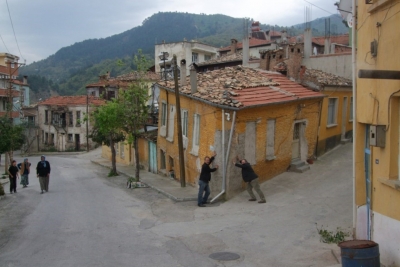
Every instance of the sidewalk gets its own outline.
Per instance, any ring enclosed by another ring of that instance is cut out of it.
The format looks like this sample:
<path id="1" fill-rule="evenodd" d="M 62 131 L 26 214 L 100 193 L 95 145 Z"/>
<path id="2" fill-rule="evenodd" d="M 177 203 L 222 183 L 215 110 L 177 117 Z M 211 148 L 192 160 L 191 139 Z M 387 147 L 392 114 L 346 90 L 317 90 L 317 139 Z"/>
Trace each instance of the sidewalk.
<path id="1" fill-rule="evenodd" d="M 186 185 L 186 187 L 180 187 L 180 183 L 177 181 L 168 177 L 163 176 L 152 173 L 144 170 L 140 170 L 140 181 L 171 199 L 178 202 L 187 201 L 197 201 L 198 188 L 190 185 Z M 128 177 L 135 177 L 135 170 L 133 166 L 129 166 L 117 163 L 117 172 Z M 111 168 L 111 161 L 103 158 L 98 158 L 94 159 L 91 159 L 91 162 L 99 165 L 104 167 Z"/>

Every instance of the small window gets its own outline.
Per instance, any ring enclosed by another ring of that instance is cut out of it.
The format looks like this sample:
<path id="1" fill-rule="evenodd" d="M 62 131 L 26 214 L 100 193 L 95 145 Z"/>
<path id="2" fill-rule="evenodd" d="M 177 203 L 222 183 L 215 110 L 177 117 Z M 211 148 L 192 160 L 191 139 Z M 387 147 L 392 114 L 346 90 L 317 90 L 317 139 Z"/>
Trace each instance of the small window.
<path id="1" fill-rule="evenodd" d="M 80 111 L 76 111 L 76 126 L 80 126 L 81 124 L 81 112 Z"/>
<path id="2" fill-rule="evenodd" d="M 45 122 L 43 123 L 48 124 L 48 110 L 45 110 L 45 116 L 44 114 L 45 118 L 44 117 L 45 121 Z"/>
<path id="3" fill-rule="evenodd" d="M 69 123 L 68 124 L 69 126 L 73 126 L 73 112 L 68 112 L 69 118 Z"/>
<path id="4" fill-rule="evenodd" d="M 280 54 L 279 59 L 282 59 L 282 55 L 281 56 Z"/>
<path id="5" fill-rule="evenodd" d="M 275 54 L 271 57 L 273 57 L 274 60 L 275 58 Z"/>
<path id="6" fill-rule="evenodd" d="M 299 47 L 297 50 L 298 53 L 301 53 L 301 51 Z"/>
<path id="7" fill-rule="evenodd" d="M 291 53 L 295 52 L 294 51 L 294 48 L 291 48 Z"/>
<path id="8" fill-rule="evenodd" d="M 160 166 L 161 164 L 160 168 L 165 170 L 166 168 L 166 156 L 164 151 L 162 150 L 160 150 Z"/>
<path id="9" fill-rule="evenodd" d="M 338 99 L 336 98 L 329 98 L 328 101 L 328 120 L 327 122 L 328 126 L 332 125 L 336 125 L 337 121 L 337 105 Z"/>
<path id="10" fill-rule="evenodd" d="M 198 155 L 199 145 L 200 126 L 200 115 L 198 114 L 194 114 L 193 134 L 193 140 L 192 151 L 191 153 L 195 155 Z"/>
<path id="11" fill-rule="evenodd" d="M 68 142 L 73 142 L 73 134 L 68 134 Z"/>
<path id="12" fill-rule="evenodd" d="M 211 55 L 204 55 L 204 60 L 207 61 L 207 60 L 211 60 Z"/>
<path id="13" fill-rule="evenodd" d="M 266 153 L 266 159 L 269 160 L 273 160 L 276 158 L 275 155 L 275 123 L 276 123 L 275 119 L 271 119 L 267 120 L 267 128 Z"/>
<path id="14" fill-rule="evenodd" d="M 353 121 L 353 97 L 350 97 L 350 105 L 349 120 L 352 121 Z"/>
<path id="15" fill-rule="evenodd" d="M 167 120 L 167 104 L 163 102 L 162 101 L 161 117 L 161 126 L 166 126 Z"/>
<path id="16" fill-rule="evenodd" d="M 188 111 L 186 110 L 182 110 L 181 121 L 182 119 L 182 135 L 186 137 L 188 136 Z"/>
<path id="17" fill-rule="evenodd" d="M 192 62 L 196 63 L 197 61 L 198 63 L 198 53 L 194 53 L 193 51 L 192 56 Z"/>
<path id="18" fill-rule="evenodd" d="M 15 68 L 15 63 L 13 62 L 9 65 L 11 65 L 11 68 Z"/>

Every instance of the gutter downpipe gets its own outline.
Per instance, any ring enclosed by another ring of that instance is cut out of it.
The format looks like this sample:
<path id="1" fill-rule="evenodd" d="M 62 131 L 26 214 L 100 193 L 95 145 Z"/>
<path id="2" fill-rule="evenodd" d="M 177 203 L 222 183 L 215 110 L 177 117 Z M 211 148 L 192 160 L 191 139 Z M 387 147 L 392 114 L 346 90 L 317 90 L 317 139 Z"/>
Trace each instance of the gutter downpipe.
<path id="1" fill-rule="evenodd" d="M 226 156 L 225 158 L 223 150 L 223 175 L 222 188 L 220 193 L 210 201 L 212 203 L 223 194 L 225 193 L 226 189 L 226 172 L 228 161 L 230 150 L 232 139 L 234 129 L 235 125 L 236 111 L 234 111 L 230 134 L 229 138 L 227 151 Z M 224 133 L 225 128 L 224 121 L 224 115 L 225 113 L 223 108 L 222 111 L 222 147 L 224 151 L 225 142 Z"/>
<path id="2" fill-rule="evenodd" d="M 356 239 L 357 210 L 356 201 L 356 187 L 355 189 L 356 181 L 356 163 L 355 165 L 356 159 L 356 133 L 357 121 L 356 110 L 357 98 L 356 81 L 357 83 L 356 76 L 356 29 L 357 25 L 356 16 L 357 8 L 356 4 L 357 2 L 356 0 L 352 0 L 352 19 L 353 23 L 352 32 L 352 80 L 353 84 L 352 88 L 353 100 L 353 134 L 352 132 L 353 138 L 353 171 L 352 169 L 353 181 L 353 239 Z"/>

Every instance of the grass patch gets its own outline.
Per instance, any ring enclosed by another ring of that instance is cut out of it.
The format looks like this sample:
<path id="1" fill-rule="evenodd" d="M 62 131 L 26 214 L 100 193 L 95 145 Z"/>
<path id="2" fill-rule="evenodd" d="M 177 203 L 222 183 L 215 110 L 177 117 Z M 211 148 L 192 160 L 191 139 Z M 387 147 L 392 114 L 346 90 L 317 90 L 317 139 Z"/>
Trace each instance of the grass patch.
<path id="1" fill-rule="evenodd" d="M 335 243 L 337 244 L 344 241 L 346 237 L 350 236 L 350 233 L 347 232 L 338 227 L 337 226 L 336 231 L 330 231 L 326 229 L 323 229 L 323 224 L 320 229 L 319 227 L 318 229 L 317 223 L 316 225 L 317 231 L 320 236 L 320 241 L 324 243 Z"/>

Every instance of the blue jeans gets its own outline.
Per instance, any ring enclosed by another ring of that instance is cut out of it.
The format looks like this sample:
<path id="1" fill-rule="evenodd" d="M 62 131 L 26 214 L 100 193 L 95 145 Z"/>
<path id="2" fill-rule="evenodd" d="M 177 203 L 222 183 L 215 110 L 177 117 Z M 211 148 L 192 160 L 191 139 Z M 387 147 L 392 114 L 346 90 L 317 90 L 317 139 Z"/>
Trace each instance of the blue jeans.
<path id="1" fill-rule="evenodd" d="M 199 180 L 199 186 L 198 201 L 198 205 L 205 203 L 206 203 L 208 198 L 210 194 L 210 189 L 209 184 L 203 181 Z M 203 195 L 204 191 L 205 193 L 203 197 Z"/>

